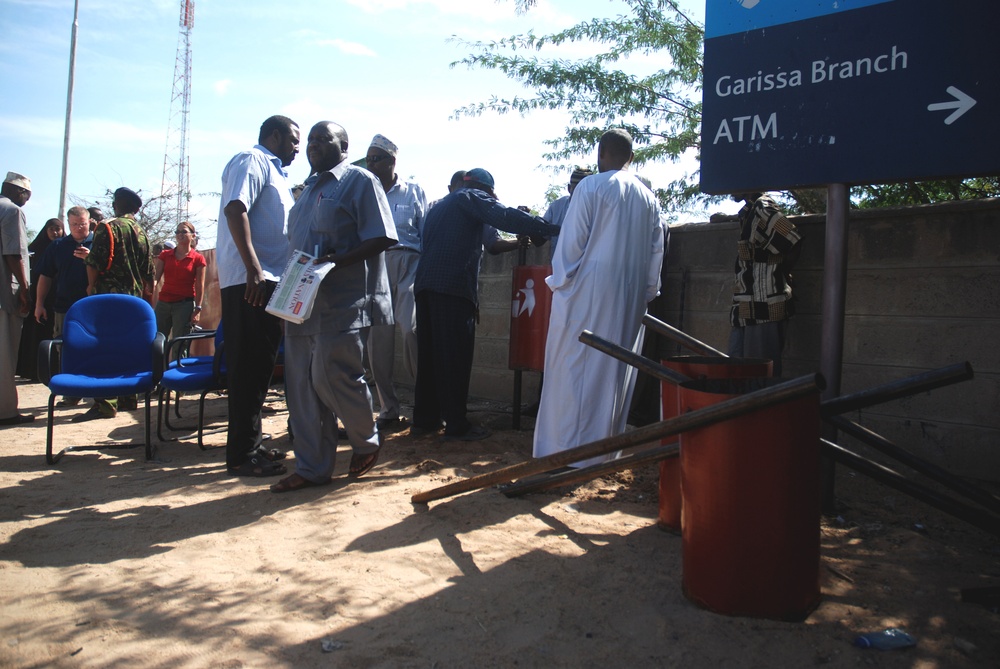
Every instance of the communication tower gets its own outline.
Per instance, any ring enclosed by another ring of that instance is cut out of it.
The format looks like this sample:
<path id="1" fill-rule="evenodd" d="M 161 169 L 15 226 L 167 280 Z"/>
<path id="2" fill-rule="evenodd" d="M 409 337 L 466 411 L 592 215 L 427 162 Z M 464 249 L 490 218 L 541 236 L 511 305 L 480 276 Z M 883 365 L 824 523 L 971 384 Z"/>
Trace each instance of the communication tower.
<path id="1" fill-rule="evenodd" d="M 189 220 L 189 203 L 191 198 L 189 168 L 187 149 L 191 93 L 191 78 L 192 64 L 191 37 L 194 21 L 195 0 L 180 0 L 180 27 L 176 57 L 161 188 L 161 218 L 172 213 L 176 217 L 174 224 Z"/>

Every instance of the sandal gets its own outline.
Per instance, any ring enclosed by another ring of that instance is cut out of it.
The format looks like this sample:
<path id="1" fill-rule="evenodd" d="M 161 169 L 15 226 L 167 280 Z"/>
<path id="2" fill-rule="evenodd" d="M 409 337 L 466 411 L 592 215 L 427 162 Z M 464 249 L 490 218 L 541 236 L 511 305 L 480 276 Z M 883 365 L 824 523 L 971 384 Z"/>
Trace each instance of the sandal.
<path id="1" fill-rule="evenodd" d="M 261 478 L 279 475 L 287 473 L 287 469 L 283 464 L 271 462 L 260 454 L 251 454 L 247 460 L 237 467 L 232 467 L 227 470 L 230 475 Z"/>
<path id="2" fill-rule="evenodd" d="M 328 484 L 329 480 L 321 483 L 309 480 L 296 473 L 294 473 L 289 476 L 270 486 L 270 491 L 277 494 L 305 489 L 305 488 L 316 487 Z"/>
<path id="3" fill-rule="evenodd" d="M 370 471 L 377 463 L 379 458 L 380 448 L 372 453 L 364 454 L 353 454 L 350 465 L 349 472 L 349 477 L 357 478 Z"/>
<path id="4" fill-rule="evenodd" d="M 274 462 L 283 460 L 287 457 L 287 453 L 277 448 L 273 448 L 267 449 L 259 448 L 257 452 L 269 461 Z"/>

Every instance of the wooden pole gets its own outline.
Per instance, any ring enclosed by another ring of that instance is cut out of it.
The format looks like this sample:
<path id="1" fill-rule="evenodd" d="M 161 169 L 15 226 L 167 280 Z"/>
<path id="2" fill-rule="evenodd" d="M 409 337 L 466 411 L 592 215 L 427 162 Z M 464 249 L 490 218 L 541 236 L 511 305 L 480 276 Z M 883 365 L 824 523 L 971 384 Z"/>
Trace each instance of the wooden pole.
<path id="1" fill-rule="evenodd" d="M 546 490 L 556 487 L 580 483 L 608 474 L 655 463 L 679 455 L 679 444 L 674 442 L 627 455 L 618 459 L 568 471 L 564 471 L 546 476 L 520 480 L 503 488 L 502 492 L 508 497 L 514 497 Z"/>
<path id="2" fill-rule="evenodd" d="M 629 447 L 660 440 L 666 437 L 720 422 L 764 408 L 792 400 L 821 390 L 826 385 L 821 375 L 811 374 L 709 406 L 671 419 L 646 426 L 627 433 L 612 436 L 547 456 L 503 468 L 413 495 L 410 500 L 414 503 L 423 503 L 490 486 L 505 483 Z"/>

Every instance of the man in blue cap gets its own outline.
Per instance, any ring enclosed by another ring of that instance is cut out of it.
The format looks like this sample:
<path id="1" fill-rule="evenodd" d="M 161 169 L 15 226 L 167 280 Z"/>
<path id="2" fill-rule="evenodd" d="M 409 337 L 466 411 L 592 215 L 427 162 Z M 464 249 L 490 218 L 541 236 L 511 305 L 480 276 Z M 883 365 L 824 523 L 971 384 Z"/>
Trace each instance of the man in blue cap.
<path id="1" fill-rule="evenodd" d="M 481 426 L 473 426 L 466 417 L 466 403 L 472 368 L 478 300 L 478 271 L 483 248 L 484 226 L 523 235 L 542 236 L 555 234 L 559 229 L 540 218 L 498 202 L 494 190 L 494 179 L 486 169 L 478 168 L 466 172 L 463 181 L 464 187 L 451 193 L 429 210 L 423 229 L 423 250 L 414 285 L 417 313 L 417 371 L 412 433 L 437 432 L 443 420 L 446 424 L 445 438 L 472 441 L 489 437 L 489 431 Z"/>

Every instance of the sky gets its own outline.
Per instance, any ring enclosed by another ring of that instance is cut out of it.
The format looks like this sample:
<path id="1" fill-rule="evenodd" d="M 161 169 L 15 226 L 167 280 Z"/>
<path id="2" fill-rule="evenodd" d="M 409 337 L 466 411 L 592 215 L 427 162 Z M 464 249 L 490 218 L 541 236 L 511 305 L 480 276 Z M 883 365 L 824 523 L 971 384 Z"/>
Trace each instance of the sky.
<path id="1" fill-rule="evenodd" d="M 573 162 L 595 164 L 597 154 L 560 164 L 546 163 L 544 140 L 563 135 L 569 117 L 558 111 L 456 118 L 455 109 L 497 96 L 531 93 L 501 73 L 449 65 L 474 51 L 460 41 L 487 41 L 530 31 L 543 35 L 591 18 L 622 14 L 628 8 L 619 0 L 539 0 L 535 8 L 519 17 L 511 0 L 281 0 L 196 0 L 192 39 L 192 70 L 188 149 L 191 190 L 190 219 L 198 225 L 203 248 L 214 248 L 221 171 L 231 156 L 255 144 L 261 122 L 272 114 L 285 114 L 300 124 L 302 151 L 289 168 L 291 181 L 301 183 L 310 172 L 304 149 L 309 127 L 321 120 L 337 121 L 349 132 L 351 160 L 363 157 L 374 134 L 384 134 L 399 146 L 397 175 L 422 185 L 431 201 L 444 195 L 452 172 L 482 166 L 495 175 L 497 196 L 503 203 L 544 209 L 547 188 L 567 183 Z M 180 0 L 80 0 L 67 195 L 93 203 L 108 190 L 127 185 L 146 198 L 160 194 L 179 34 Z M 39 230 L 48 218 L 58 216 L 73 10 L 73 0 L 0 0 L 0 171 L 13 170 L 32 178 L 32 197 L 25 209 L 29 228 Z M 638 171 L 658 186 L 696 168 L 692 164 L 644 166 Z M 586 44 L 541 53 L 573 58 L 588 55 Z M 695 20 L 704 21 L 704 2 L 681 2 Z M 662 66 L 651 58 L 628 65 L 649 71 Z"/>

